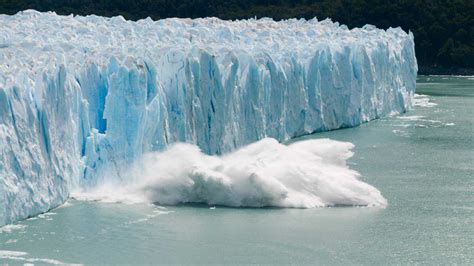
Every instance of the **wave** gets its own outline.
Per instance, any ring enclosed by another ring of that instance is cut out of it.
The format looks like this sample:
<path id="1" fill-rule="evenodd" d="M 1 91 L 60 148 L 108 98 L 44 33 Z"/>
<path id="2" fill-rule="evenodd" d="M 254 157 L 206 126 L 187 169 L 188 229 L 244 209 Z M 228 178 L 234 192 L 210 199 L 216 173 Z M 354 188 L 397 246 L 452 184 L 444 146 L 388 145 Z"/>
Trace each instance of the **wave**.
<path id="1" fill-rule="evenodd" d="M 147 154 L 144 158 L 131 167 L 128 174 L 130 180 L 119 182 L 107 179 L 94 189 L 72 193 L 73 197 L 80 200 L 96 200 L 108 202 L 120 202 L 131 203 L 144 202 L 171 205 L 185 203 L 203 203 L 211 205 L 222 205 L 234 207 L 281 207 L 308 208 L 340 205 L 363 206 L 386 206 L 387 201 L 376 188 L 359 180 L 359 173 L 348 168 L 345 161 L 352 156 L 353 144 L 326 139 L 303 140 L 289 145 L 280 144 L 276 139 L 266 138 L 228 154 L 217 156 L 206 155 L 197 146 L 183 143 L 174 144 L 164 151 Z"/>

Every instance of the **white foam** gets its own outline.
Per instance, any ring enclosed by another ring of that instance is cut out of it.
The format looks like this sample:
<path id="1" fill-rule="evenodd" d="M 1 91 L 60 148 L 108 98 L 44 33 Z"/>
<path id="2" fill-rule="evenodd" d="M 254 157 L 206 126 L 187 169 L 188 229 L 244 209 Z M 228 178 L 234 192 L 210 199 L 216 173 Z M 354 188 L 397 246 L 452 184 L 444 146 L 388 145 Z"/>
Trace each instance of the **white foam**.
<path id="1" fill-rule="evenodd" d="M 15 257 L 24 256 L 28 254 L 29 253 L 18 251 L 1 250 L 0 251 L 0 257 L 7 256 Z"/>
<path id="2" fill-rule="evenodd" d="M 435 127 L 450 126 L 454 126 L 455 124 L 451 122 L 443 122 L 439 120 L 428 119 L 424 116 L 415 115 L 411 116 L 401 116 L 397 117 L 398 119 L 409 122 L 421 122 L 425 124 L 405 124 L 397 125 L 395 126 L 404 127 L 408 127 L 413 126 L 421 128 L 430 128 Z"/>
<path id="3" fill-rule="evenodd" d="M 437 106 L 437 104 L 432 102 L 430 102 L 430 98 L 426 95 L 420 94 L 414 94 L 413 103 L 414 106 L 425 107 L 432 107 Z"/>
<path id="4" fill-rule="evenodd" d="M 237 207 L 261 207 L 266 206 L 307 208 L 340 205 L 385 206 L 387 202 L 377 189 L 359 180 L 359 174 L 347 167 L 346 160 L 353 155 L 351 143 L 322 139 L 301 141 L 286 146 L 273 139 L 267 138 L 223 156 L 210 156 L 203 153 L 194 145 L 181 143 L 173 145 L 165 151 L 147 154 L 144 159 L 135 165 L 130 172 L 132 181 L 125 183 L 110 182 L 106 181 L 93 190 L 72 194 L 75 198 L 85 200 L 99 200 L 109 202 L 154 202 L 162 204 L 197 203 L 205 203 L 211 205 L 223 205 Z"/>
<path id="5" fill-rule="evenodd" d="M 0 250 L 0 260 L 8 260 L 19 261 L 23 261 L 27 263 L 35 263 L 59 265 L 65 265 L 65 263 L 57 260 L 44 258 L 27 258 L 28 253 L 27 252 L 17 251 L 4 250 Z"/>
<path id="6" fill-rule="evenodd" d="M 159 216 L 164 215 L 171 213 L 173 213 L 173 211 L 172 211 L 154 210 L 152 214 L 149 214 L 147 215 L 143 218 L 136 220 L 132 220 L 134 221 L 127 222 L 127 224 L 134 224 L 146 222 L 150 220 Z"/>
<path id="7" fill-rule="evenodd" d="M 45 213 L 39 214 L 37 217 L 41 219 L 45 219 L 45 220 L 49 221 L 53 220 L 51 216 L 53 216 L 57 214 L 53 212 L 47 212 Z"/>
<path id="8" fill-rule="evenodd" d="M 7 225 L 0 227 L 0 233 L 9 233 L 13 231 L 20 230 L 22 230 L 26 228 L 27 227 L 26 225 L 18 224 L 11 224 Z"/>
<path id="9" fill-rule="evenodd" d="M 61 205 L 56 208 L 57 209 L 63 208 L 67 208 L 73 206 L 73 205 L 70 200 L 68 200 Z"/>
<path id="10" fill-rule="evenodd" d="M 424 116 L 414 115 L 412 116 L 401 116 L 397 118 L 399 119 L 409 121 L 420 121 L 424 120 L 425 117 Z"/>
<path id="11" fill-rule="evenodd" d="M 407 132 L 402 130 L 392 130 L 393 133 L 397 135 L 405 137 L 409 137 L 411 135 Z"/>

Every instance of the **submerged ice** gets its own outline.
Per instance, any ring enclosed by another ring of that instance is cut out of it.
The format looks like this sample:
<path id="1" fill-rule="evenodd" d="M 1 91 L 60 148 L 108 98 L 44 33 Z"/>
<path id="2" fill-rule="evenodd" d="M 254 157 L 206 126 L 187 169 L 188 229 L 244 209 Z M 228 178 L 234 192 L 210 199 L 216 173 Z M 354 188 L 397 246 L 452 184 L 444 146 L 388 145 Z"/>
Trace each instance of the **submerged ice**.
<path id="1" fill-rule="evenodd" d="M 235 149 L 267 137 L 283 140 L 309 133 L 353 126 L 386 115 L 404 112 L 410 107 L 414 92 L 417 67 L 414 52 L 413 36 L 397 28 L 384 31 L 368 26 L 351 30 L 329 20 L 291 20 L 276 22 L 270 19 L 231 21 L 224 21 L 214 18 L 125 21 L 122 17 L 106 18 L 95 16 L 59 16 L 53 13 L 26 11 L 12 16 L 0 15 L 0 207 L 0 225 L 46 211 L 64 202 L 72 191 L 86 191 L 106 182 L 128 183 L 130 178 L 128 169 L 139 162 L 163 157 L 152 152 L 165 150 L 172 143 L 183 142 L 195 144 L 206 154 L 227 154 Z M 279 175 L 266 174 L 264 178 L 241 178 L 224 171 L 219 173 L 228 177 L 232 182 L 255 184 L 254 191 L 261 191 L 259 201 L 284 206 L 296 206 L 293 196 L 305 193 L 279 179 Z M 190 194 L 176 199 L 194 199 L 232 205 L 260 205 L 247 199 L 253 195 L 239 194 L 234 185 L 229 187 L 211 177 L 208 182 L 216 182 L 216 194 Z M 299 207 L 338 204 L 368 204 L 373 201 L 350 201 L 358 196 L 341 186 L 340 190 L 349 192 L 333 196 L 348 199 L 340 202 L 330 201 L 313 191 L 297 198 L 302 201 L 313 196 L 320 198 L 320 203 L 300 204 Z M 151 200 L 163 201 L 164 187 L 150 185 Z M 202 156 L 201 160 L 213 164 L 220 161 L 224 168 L 229 167 L 224 158 Z M 232 194 L 225 197 L 216 200 L 224 190 Z M 188 148 L 192 154 L 199 154 L 197 148 Z M 185 176 L 194 179 L 196 175 L 185 172 Z M 180 149 L 178 145 L 163 154 Z M 206 174 L 214 168 L 201 168 Z M 271 189 L 261 184 L 268 181 Z M 264 196 L 274 199 L 266 202 Z"/>

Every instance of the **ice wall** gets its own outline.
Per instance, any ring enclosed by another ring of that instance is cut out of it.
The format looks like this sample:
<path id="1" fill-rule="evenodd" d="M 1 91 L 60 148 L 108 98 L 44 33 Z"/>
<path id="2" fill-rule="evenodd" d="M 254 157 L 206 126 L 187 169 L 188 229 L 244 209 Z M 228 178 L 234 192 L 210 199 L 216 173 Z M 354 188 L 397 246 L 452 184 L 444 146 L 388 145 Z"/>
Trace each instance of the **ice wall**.
<path id="1" fill-rule="evenodd" d="M 197 144 L 207 154 L 220 154 L 266 137 L 282 140 L 309 133 L 359 125 L 364 122 L 394 113 L 405 112 L 410 106 L 415 87 L 417 68 L 412 34 L 408 34 L 398 28 L 385 31 L 368 26 L 351 30 L 329 20 L 291 20 L 276 22 L 270 19 L 231 21 L 224 21 L 214 18 L 125 21 L 122 17 L 106 18 L 95 16 L 59 16 L 54 13 L 41 13 L 29 10 L 12 16 L 0 15 L 0 207 L 0 225 L 46 211 L 62 203 L 72 188 L 89 188 L 104 179 L 122 180 L 126 168 L 145 153 L 164 149 L 169 143 L 186 142 Z"/>

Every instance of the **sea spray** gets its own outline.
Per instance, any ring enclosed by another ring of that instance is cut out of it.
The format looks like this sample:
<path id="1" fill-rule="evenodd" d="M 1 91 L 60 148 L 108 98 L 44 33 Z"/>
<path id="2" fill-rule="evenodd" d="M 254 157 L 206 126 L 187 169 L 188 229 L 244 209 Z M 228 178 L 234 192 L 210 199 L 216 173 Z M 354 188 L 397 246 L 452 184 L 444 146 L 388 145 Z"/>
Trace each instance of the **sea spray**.
<path id="1" fill-rule="evenodd" d="M 92 190 L 73 193 L 73 197 L 84 200 L 97 200 L 109 202 L 123 202 L 127 203 L 148 202 L 168 205 L 184 203 L 203 203 L 211 205 L 222 205 L 236 207 L 282 207 L 309 208 L 339 205 L 386 206 L 387 202 L 376 188 L 359 180 L 359 173 L 347 167 L 346 162 L 352 155 L 353 144 L 326 139 L 305 140 L 288 145 L 281 144 L 274 139 L 266 138 L 230 153 L 220 156 L 205 155 L 196 145 L 181 143 L 174 144 L 164 151 L 146 154 L 143 159 L 130 168 L 128 181 L 119 182 L 115 179 L 105 180 Z"/>

